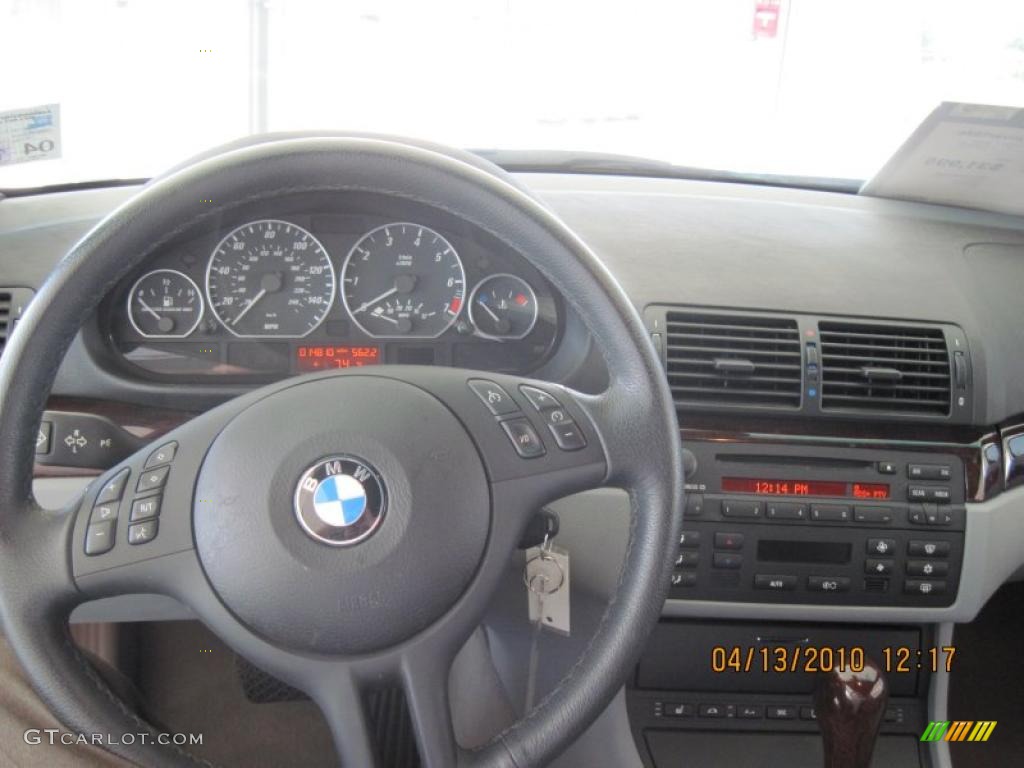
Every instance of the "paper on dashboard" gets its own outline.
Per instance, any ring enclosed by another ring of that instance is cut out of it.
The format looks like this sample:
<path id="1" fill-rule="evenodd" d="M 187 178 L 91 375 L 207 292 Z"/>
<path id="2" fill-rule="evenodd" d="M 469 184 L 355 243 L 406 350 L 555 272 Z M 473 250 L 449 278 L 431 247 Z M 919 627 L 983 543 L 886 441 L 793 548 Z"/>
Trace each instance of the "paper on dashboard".
<path id="1" fill-rule="evenodd" d="M 861 187 L 860 194 L 872 196 L 945 204 L 1020 215 L 1024 214 L 1024 108 L 943 102 L 929 115 L 878 173 Z"/>
<path id="2" fill-rule="evenodd" d="M 19 163 L 58 158 L 61 156 L 60 109 L 59 103 L 4 111 L 0 111 L 0 165 Z"/>

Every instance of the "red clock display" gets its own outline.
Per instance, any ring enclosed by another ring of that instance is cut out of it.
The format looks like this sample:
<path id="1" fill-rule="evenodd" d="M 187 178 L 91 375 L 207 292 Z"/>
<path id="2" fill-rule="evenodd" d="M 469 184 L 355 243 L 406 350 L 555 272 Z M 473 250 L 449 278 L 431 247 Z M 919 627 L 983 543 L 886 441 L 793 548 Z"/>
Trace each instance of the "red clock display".
<path id="1" fill-rule="evenodd" d="M 867 483 L 836 481 L 778 479 L 737 477 L 722 477 L 721 488 L 723 492 L 762 495 L 785 496 L 851 497 L 861 499 L 889 499 L 890 485 L 882 483 Z"/>
<path id="2" fill-rule="evenodd" d="M 317 345 L 315 346 L 299 346 L 296 351 L 297 369 L 302 372 L 340 368 L 357 367 L 380 364 L 380 346 Z"/>

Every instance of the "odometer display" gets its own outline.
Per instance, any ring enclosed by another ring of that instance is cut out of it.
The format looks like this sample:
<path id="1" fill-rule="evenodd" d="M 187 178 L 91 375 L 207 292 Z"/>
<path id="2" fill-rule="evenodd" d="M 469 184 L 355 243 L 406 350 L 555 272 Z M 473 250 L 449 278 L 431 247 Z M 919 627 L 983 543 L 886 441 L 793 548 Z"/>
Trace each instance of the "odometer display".
<path id="1" fill-rule="evenodd" d="M 359 367 L 381 363 L 380 346 L 319 345 L 305 345 L 296 348 L 296 363 L 299 371 L 312 371 L 339 368 Z"/>
<path id="2" fill-rule="evenodd" d="M 461 311 L 465 295 L 465 272 L 457 252 L 443 236 L 428 227 L 408 222 L 397 222 L 378 227 L 363 235 L 350 251 L 341 273 L 341 287 L 343 303 L 355 324 L 369 336 L 389 338 L 437 338 L 451 326 Z"/>
<path id="3" fill-rule="evenodd" d="M 282 220 L 259 220 L 240 226 L 223 238 L 214 250 L 207 270 L 206 287 L 211 309 L 224 327 L 238 337 L 304 337 L 319 326 L 329 311 L 335 296 L 335 274 L 329 256 L 319 241 L 302 227 Z"/>

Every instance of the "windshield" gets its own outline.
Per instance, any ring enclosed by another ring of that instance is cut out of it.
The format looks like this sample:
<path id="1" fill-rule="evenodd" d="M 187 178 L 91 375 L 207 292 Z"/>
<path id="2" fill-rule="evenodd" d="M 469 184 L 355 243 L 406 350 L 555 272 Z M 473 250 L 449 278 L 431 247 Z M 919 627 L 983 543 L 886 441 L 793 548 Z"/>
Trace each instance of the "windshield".
<path id="1" fill-rule="evenodd" d="M 473 149 L 556 150 L 633 155 L 686 166 L 756 174 L 864 179 L 873 174 L 922 119 L 942 100 L 1024 107 L 1024 1 L 708 0 L 685 2 L 566 0 L 360 0 L 0 0 L 0 112 L 59 104 L 59 158 L 32 147 L 26 162 L 0 164 L 0 189 L 98 179 L 148 177 L 205 149 L 255 132 L 330 128 L 400 134 Z"/>

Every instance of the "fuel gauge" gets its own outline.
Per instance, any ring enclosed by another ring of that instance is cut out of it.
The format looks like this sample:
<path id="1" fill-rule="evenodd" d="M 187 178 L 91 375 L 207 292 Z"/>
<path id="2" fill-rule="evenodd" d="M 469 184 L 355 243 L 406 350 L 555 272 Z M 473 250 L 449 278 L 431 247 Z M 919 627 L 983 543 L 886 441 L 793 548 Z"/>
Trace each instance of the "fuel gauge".
<path id="1" fill-rule="evenodd" d="M 203 313 L 203 298 L 196 283 L 185 274 L 172 269 L 158 269 L 143 275 L 134 285 L 129 293 L 128 304 L 129 319 L 137 332 L 146 338 L 182 338 L 192 333 L 199 323 Z"/>
<path id="2" fill-rule="evenodd" d="M 538 306 L 535 292 L 529 284 L 515 275 L 502 273 L 489 276 L 477 285 L 470 298 L 468 312 L 470 320 L 481 336 L 497 339 L 522 339 L 532 331 L 538 316 Z"/>

